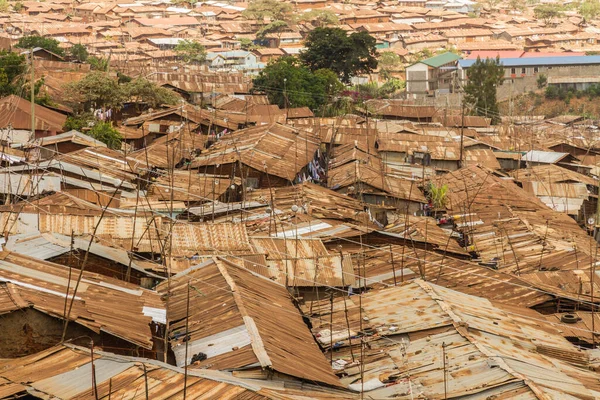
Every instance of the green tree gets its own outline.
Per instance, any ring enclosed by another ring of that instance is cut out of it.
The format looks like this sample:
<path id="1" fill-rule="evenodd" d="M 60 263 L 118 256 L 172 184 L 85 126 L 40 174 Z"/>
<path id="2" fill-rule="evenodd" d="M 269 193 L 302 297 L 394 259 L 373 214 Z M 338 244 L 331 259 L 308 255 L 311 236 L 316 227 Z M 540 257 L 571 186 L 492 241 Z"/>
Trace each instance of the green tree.
<path id="1" fill-rule="evenodd" d="M 13 8 L 15 12 L 20 13 L 21 11 L 24 7 L 23 3 L 20 1 L 18 1 L 13 4 Z"/>
<path id="2" fill-rule="evenodd" d="M 253 81 L 253 90 L 266 93 L 271 103 L 276 104 L 283 108 L 287 106 L 294 107 L 301 107 L 305 106 L 315 111 L 325 105 L 331 97 L 336 95 L 343 86 L 339 81 L 336 74 L 330 70 L 318 70 L 313 73 L 294 57 L 286 56 L 269 63 Z"/>
<path id="3" fill-rule="evenodd" d="M 240 43 L 240 46 L 242 50 L 250 51 L 261 47 L 257 45 L 250 39 L 246 38 L 241 38 L 239 39 Z"/>
<path id="4" fill-rule="evenodd" d="M 26 49 L 30 49 L 38 47 L 42 48 L 60 56 L 64 56 L 64 50 L 59 47 L 59 43 L 56 39 L 42 37 L 40 36 L 34 35 L 32 36 L 25 36 L 19 39 L 16 45 L 17 48 Z"/>
<path id="5" fill-rule="evenodd" d="M 544 74 L 539 74 L 539 75 L 536 81 L 537 85 L 538 88 L 541 89 L 547 85 L 548 80 L 546 75 Z"/>
<path id="6" fill-rule="evenodd" d="M 273 33 L 278 34 L 278 37 L 280 37 L 281 33 L 286 30 L 289 26 L 287 22 L 279 20 L 276 20 L 266 25 L 257 31 L 256 36 L 259 39 L 265 39 L 266 36 Z"/>
<path id="7" fill-rule="evenodd" d="M 88 52 L 85 46 L 84 46 L 80 44 L 74 44 L 69 50 L 69 54 L 71 58 L 75 60 L 80 62 L 84 62 L 87 60 L 88 56 Z"/>
<path id="8" fill-rule="evenodd" d="M 81 80 L 77 82 L 66 84 L 64 94 L 66 101 L 76 109 L 83 109 L 87 110 L 91 108 L 107 108 L 120 109 L 122 105 L 127 99 L 127 94 L 123 88 L 114 77 L 105 72 L 99 71 L 92 71 Z"/>
<path id="9" fill-rule="evenodd" d="M 25 56 L 15 53 L 2 50 L 0 53 L 0 96 L 5 96 L 17 93 L 18 89 L 22 86 L 22 75 L 26 68 Z"/>
<path id="10" fill-rule="evenodd" d="M 7 0 L 0 0 L 0 12 L 5 13 L 10 11 L 10 5 Z"/>
<path id="11" fill-rule="evenodd" d="M 339 25 L 339 20 L 335 13 L 328 10 L 315 9 L 310 11 L 300 14 L 294 18 L 295 22 L 307 22 L 311 23 L 314 27 L 322 27 L 330 25 Z"/>
<path id="12" fill-rule="evenodd" d="M 526 8 L 526 6 L 523 0 L 509 0 L 508 4 L 510 8 L 514 11 L 524 11 Z"/>
<path id="13" fill-rule="evenodd" d="M 391 52 L 383 52 L 380 56 L 378 62 L 379 70 L 381 75 L 386 81 L 392 79 L 392 72 L 398 69 L 401 65 L 402 60 L 401 60 L 400 56 L 395 53 Z"/>
<path id="14" fill-rule="evenodd" d="M 85 112 L 71 116 L 68 116 L 63 127 L 64 131 L 76 130 L 82 132 L 84 128 L 87 128 L 94 124 L 95 119 L 92 113 L 88 112 Z"/>
<path id="15" fill-rule="evenodd" d="M 174 50 L 182 60 L 186 63 L 202 63 L 206 58 L 206 51 L 204 47 L 199 43 L 195 41 L 181 40 L 174 49 Z"/>
<path id="16" fill-rule="evenodd" d="M 342 82 L 349 83 L 352 76 L 371 73 L 377 66 L 375 39 L 366 32 L 354 33 L 348 36 L 345 31 L 339 28 L 317 28 L 310 32 L 305 42 L 306 50 L 301 53 L 300 58 L 312 71 L 324 68 L 334 71 Z"/>
<path id="17" fill-rule="evenodd" d="M 172 91 L 166 88 L 159 86 L 155 83 L 143 78 L 136 78 L 138 79 L 132 80 L 124 85 L 124 91 L 130 100 L 134 100 L 139 103 L 144 103 L 153 108 L 155 108 L 163 104 L 175 105 L 179 101 L 179 97 Z"/>
<path id="18" fill-rule="evenodd" d="M 500 121 L 496 94 L 497 92 L 497 86 L 503 82 L 504 70 L 499 58 L 482 60 L 478 57 L 476 61 L 467 71 L 468 82 L 464 87 L 466 103 L 473 107 L 472 112 L 473 115 L 491 117 L 494 124 Z"/>
<path id="19" fill-rule="evenodd" d="M 95 139 L 100 141 L 106 144 L 109 148 L 117 150 L 121 149 L 122 135 L 108 122 L 103 122 L 97 121 L 87 134 Z"/>
<path id="20" fill-rule="evenodd" d="M 596 0 L 585 0 L 580 4 L 579 11 L 580 15 L 583 17 L 585 21 L 590 21 L 594 19 L 600 15 L 600 1 Z"/>
<path id="21" fill-rule="evenodd" d="M 90 65 L 91 70 L 99 71 L 103 71 L 104 72 L 108 71 L 109 65 L 110 64 L 109 59 L 103 57 L 99 57 L 91 56 L 87 58 L 87 61 Z"/>
<path id="22" fill-rule="evenodd" d="M 534 16 L 539 19 L 543 20 L 546 25 L 550 24 L 552 20 L 558 18 L 562 17 L 563 13 L 562 6 L 555 4 L 543 4 L 534 8 Z"/>
<path id="23" fill-rule="evenodd" d="M 265 17 L 274 20 L 288 21 L 290 19 L 292 8 L 290 4 L 276 0 L 252 0 L 247 7 L 241 14 L 248 19 L 253 19 L 264 23 Z"/>

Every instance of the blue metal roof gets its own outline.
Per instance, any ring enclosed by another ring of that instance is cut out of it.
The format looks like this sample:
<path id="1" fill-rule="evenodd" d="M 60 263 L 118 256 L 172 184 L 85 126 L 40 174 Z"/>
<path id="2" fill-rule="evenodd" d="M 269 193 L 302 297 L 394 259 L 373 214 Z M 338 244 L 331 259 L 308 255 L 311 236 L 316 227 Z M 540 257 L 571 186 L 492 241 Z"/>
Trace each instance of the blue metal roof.
<path id="1" fill-rule="evenodd" d="M 539 66 L 555 66 L 578 65 L 587 65 L 600 64 L 600 56 L 566 56 L 564 57 L 544 57 L 522 58 L 501 58 L 500 61 L 505 67 L 516 67 Z M 474 59 L 465 59 L 457 61 L 461 68 L 469 68 L 477 61 Z"/>

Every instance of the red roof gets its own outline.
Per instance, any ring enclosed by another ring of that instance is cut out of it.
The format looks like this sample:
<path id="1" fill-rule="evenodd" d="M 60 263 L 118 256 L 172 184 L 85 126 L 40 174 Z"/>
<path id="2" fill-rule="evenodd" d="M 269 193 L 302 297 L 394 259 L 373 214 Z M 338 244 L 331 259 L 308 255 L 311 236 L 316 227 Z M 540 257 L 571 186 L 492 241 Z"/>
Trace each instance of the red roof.
<path id="1" fill-rule="evenodd" d="M 584 56 L 587 54 L 584 52 L 526 52 L 520 57 L 522 58 L 526 58 L 549 57 L 567 57 L 580 56 Z"/>
<path id="2" fill-rule="evenodd" d="M 464 56 L 464 59 L 475 59 L 479 57 L 483 59 L 488 58 L 495 58 L 498 56 L 501 58 L 527 58 L 550 57 L 584 56 L 586 54 L 583 52 L 524 52 L 519 50 L 517 51 L 472 51 L 468 54 Z"/>

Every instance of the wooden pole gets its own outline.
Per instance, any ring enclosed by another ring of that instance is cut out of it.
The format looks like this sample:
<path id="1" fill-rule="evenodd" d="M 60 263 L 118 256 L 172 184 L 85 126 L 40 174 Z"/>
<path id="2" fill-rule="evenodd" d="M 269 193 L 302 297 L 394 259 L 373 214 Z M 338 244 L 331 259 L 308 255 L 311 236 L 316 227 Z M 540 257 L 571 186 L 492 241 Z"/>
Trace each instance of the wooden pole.
<path id="1" fill-rule="evenodd" d="M 185 342 L 185 352 L 184 375 L 184 383 L 183 396 L 183 400 L 186 400 L 187 388 L 188 366 L 188 360 L 189 338 L 189 319 L 190 297 L 190 284 L 188 280 L 187 289 L 186 312 L 186 327 L 184 340 Z"/>
<path id="2" fill-rule="evenodd" d="M 34 53 L 32 48 L 30 52 L 31 70 L 30 94 L 31 110 L 31 136 L 30 140 L 34 141 L 35 137 L 35 85 L 34 62 Z"/>
<path id="3" fill-rule="evenodd" d="M 91 354 L 90 352 L 91 358 L 91 363 L 92 383 L 92 387 L 95 399 L 95 400 L 99 400 L 98 393 L 96 379 L 95 369 L 94 358 L 94 343 L 92 339 L 91 341 Z"/>

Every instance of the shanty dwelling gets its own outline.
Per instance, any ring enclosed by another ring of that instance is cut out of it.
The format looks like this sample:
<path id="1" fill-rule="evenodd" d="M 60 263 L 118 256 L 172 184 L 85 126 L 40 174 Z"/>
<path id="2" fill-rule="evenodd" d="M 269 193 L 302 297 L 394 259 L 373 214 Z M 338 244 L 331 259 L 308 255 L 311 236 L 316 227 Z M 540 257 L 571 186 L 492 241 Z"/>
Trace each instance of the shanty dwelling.
<path id="1" fill-rule="evenodd" d="M 144 137 L 140 138 L 132 136 L 133 141 L 131 143 L 137 149 L 142 147 L 138 139 L 143 139 L 143 145 L 148 146 L 155 140 L 162 136 L 191 126 L 196 127 L 200 121 L 200 116 L 197 110 L 191 105 L 184 105 L 186 106 L 173 107 L 162 110 L 151 110 L 147 113 L 142 114 L 125 120 L 123 124 L 125 127 L 134 128 L 142 131 Z"/>
<path id="2" fill-rule="evenodd" d="M 15 95 L 11 95 L 0 99 L 0 140 L 8 144 L 21 144 L 26 142 L 30 139 L 31 133 L 31 103 L 27 100 Z M 35 115 L 35 126 L 34 128 L 35 138 L 50 136 L 63 132 L 63 127 L 66 121 L 67 117 L 64 115 L 37 104 L 34 105 Z"/>
<path id="3" fill-rule="evenodd" d="M 135 198 L 138 194 L 138 187 L 137 182 L 140 177 L 147 174 L 147 164 L 142 161 L 125 160 L 123 154 L 105 147 L 88 147 L 68 153 L 56 155 L 51 159 L 35 164 L 26 164 L 13 167 L 10 172 L 11 176 L 4 179 L 2 187 L 4 193 L 21 194 L 25 196 L 31 196 L 39 191 L 32 182 L 39 180 L 45 186 L 54 182 L 56 175 L 60 178 L 60 189 L 54 186 L 47 186 L 47 190 L 56 190 L 83 189 L 112 193 L 118 193 L 114 196 Z M 103 201 L 104 195 L 100 199 L 96 196 L 88 199 L 95 203 Z M 49 173 L 51 181 L 45 183 L 43 173 Z M 16 178 L 17 187 L 11 187 Z"/>
<path id="4" fill-rule="evenodd" d="M 531 150 L 522 156 L 521 159 L 522 164 L 527 167 L 539 165 L 547 165 L 558 164 L 563 166 L 568 167 L 579 162 L 579 159 L 575 157 L 568 153 L 552 152 L 536 150 Z"/>
<path id="5" fill-rule="evenodd" d="M 39 47 L 34 47 L 33 50 L 34 59 L 40 59 L 48 61 L 64 61 L 63 57 L 52 52 L 46 49 Z M 26 55 L 30 54 L 30 50 L 21 52 L 21 55 Z"/>
<path id="6" fill-rule="evenodd" d="M 557 143 L 549 145 L 548 148 L 552 150 L 557 152 L 568 153 L 577 159 L 581 160 L 582 164 L 589 165 L 597 165 L 598 161 L 600 161 L 600 152 L 593 144 L 575 143 L 564 141 L 558 141 Z"/>
<path id="7" fill-rule="evenodd" d="M 435 96 L 440 93 L 445 93 L 450 92 L 452 85 L 452 72 L 456 70 L 455 62 L 461 57 L 453 53 L 447 52 L 421 61 L 410 66 L 406 67 L 406 92 L 410 98 L 416 98 L 424 96 Z"/>
<path id="8" fill-rule="evenodd" d="M 4 305 L 0 310 L 2 317 L 2 334 L 0 338 L 0 358 L 13 358 L 44 350 L 61 342 L 62 338 L 75 343 L 88 344 L 91 339 L 96 345 L 120 354 L 141 355 L 155 359 L 162 348 L 162 340 L 154 341 L 154 336 L 165 322 L 165 307 L 156 292 L 143 289 L 137 286 L 84 270 L 80 280 L 78 270 L 4 250 L 0 255 L 0 304 Z"/>
<path id="9" fill-rule="evenodd" d="M 313 382 L 332 387 L 341 387 L 329 363 L 314 340 L 285 287 L 246 268 L 216 257 L 180 273 L 172 278 L 169 285 L 163 284 L 158 287 L 159 293 L 169 298 L 169 338 L 177 367 L 187 366 L 192 370 L 203 369 L 235 371 L 235 376 L 267 380 L 282 378 L 298 382 Z"/>
<path id="10" fill-rule="evenodd" d="M 32 142 L 26 144 L 22 147 L 27 150 L 29 162 L 34 162 L 38 160 L 46 160 L 55 157 L 60 154 L 64 154 L 90 147 L 108 147 L 104 143 L 95 139 L 90 136 L 75 130 L 71 130 L 54 136 L 44 137 Z"/>
<path id="11" fill-rule="evenodd" d="M 56 399 L 95 398 L 97 393 L 99 399 L 133 399 L 138 397 L 158 400 L 183 398 L 190 399 L 236 399 L 243 400 L 304 399 L 359 400 L 358 394 L 336 388 L 327 388 L 323 384 L 303 382 L 298 386 L 290 385 L 290 381 L 279 381 L 275 382 L 241 378 L 233 373 L 203 369 L 182 369 L 153 359 L 118 355 L 106 350 L 96 348 L 92 349 L 65 343 L 30 356 L 12 359 L 4 359 L 0 361 L 0 368 L 3 372 L 3 378 L 0 382 L 0 392 L 4 398 L 43 399 L 51 398 Z"/>
<path id="12" fill-rule="evenodd" d="M 384 163 L 391 165 L 409 162 L 408 163 L 420 165 L 424 167 L 429 167 L 441 172 L 454 171 L 459 168 L 460 154 L 460 144 L 451 137 L 442 137 L 431 135 L 397 134 L 379 134 L 375 146 L 381 156 Z"/>
<path id="13" fill-rule="evenodd" d="M 442 287 L 417 278 L 411 282 L 371 291 L 361 296 L 334 299 L 333 308 L 329 304 L 329 299 L 303 303 L 301 308 L 313 323 L 312 332 L 333 362 L 334 368 L 344 386 L 366 398 L 382 399 L 413 398 L 441 399 L 446 398 L 516 399 L 599 398 L 600 391 L 592 353 L 574 346 L 564 337 L 563 326 L 546 322 L 544 315 L 523 307 L 495 302 Z M 359 357 L 364 361 L 364 368 L 359 368 L 354 361 Z M 368 337 L 369 345 L 365 347 L 361 338 Z"/>
<path id="14" fill-rule="evenodd" d="M 513 151 L 494 151 L 494 155 L 499 163 L 502 170 L 506 171 L 510 171 L 515 170 L 520 168 L 521 164 L 521 160 L 525 152 Z"/>
<path id="15" fill-rule="evenodd" d="M 362 110 L 358 109 L 365 115 L 372 116 L 380 119 L 393 120 L 402 120 L 414 122 L 432 122 L 437 112 L 434 106 L 415 105 L 405 100 L 387 99 L 380 100 L 376 99 L 371 100 L 367 100 Z"/>
<path id="16" fill-rule="evenodd" d="M 328 251 L 321 240 L 317 238 L 311 239 L 281 237 L 283 233 L 279 232 L 276 236 L 251 236 L 249 240 L 255 253 L 264 255 L 266 268 L 257 267 L 255 272 L 262 274 L 269 272 L 265 276 L 273 281 L 292 289 L 295 295 L 305 298 L 319 296 L 319 288 L 322 296 L 324 290 L 332 287 L 345 288 L 355 285 L 355 276 L 351 258 L 349 254 L 344 254 Z"/>
<path id="17" fill-rule="evenodd" d="M 320 144 L 319 138 L 310 132 L 277 123 L 253 127 L 224 135 L 210 147 L 199 154 L 190 164 L 190 168 L 198 168 L 198 172 L 241 178 L 243 187 L 245 191 L 261 188 L 285 186 L 294 181 L 302 181 L 317 173 L 307 167 L 314 160 L 316 152 Z"/>
<path id="18" fill-rule="evenodd" d="M 332 169 L 328 170 L 328 187 L 339 192 L 364 202 L 370 211 L 372 217 L 384 225 L 388 223 L 387 213 L 399 209 L 412 214 L 422 210 L 427 202 L 416 181 L 396 176 L 390 171 L 375 168 L 356 160 Z"/>
<path id="19" fill-rule="evenodd" d="M 588 224 L 589 219 L 595 219 L 597 207 L 598 181 L 593 178 L 553 164 L 543 164 L 524 169 L 518 169 L 511 172 L 511 176 L 528 192 L 535 195 L 550 208 L 556 211 L 566 213 L 576 219 L 579 223 L 594 226 L 595 220 Z"/>

